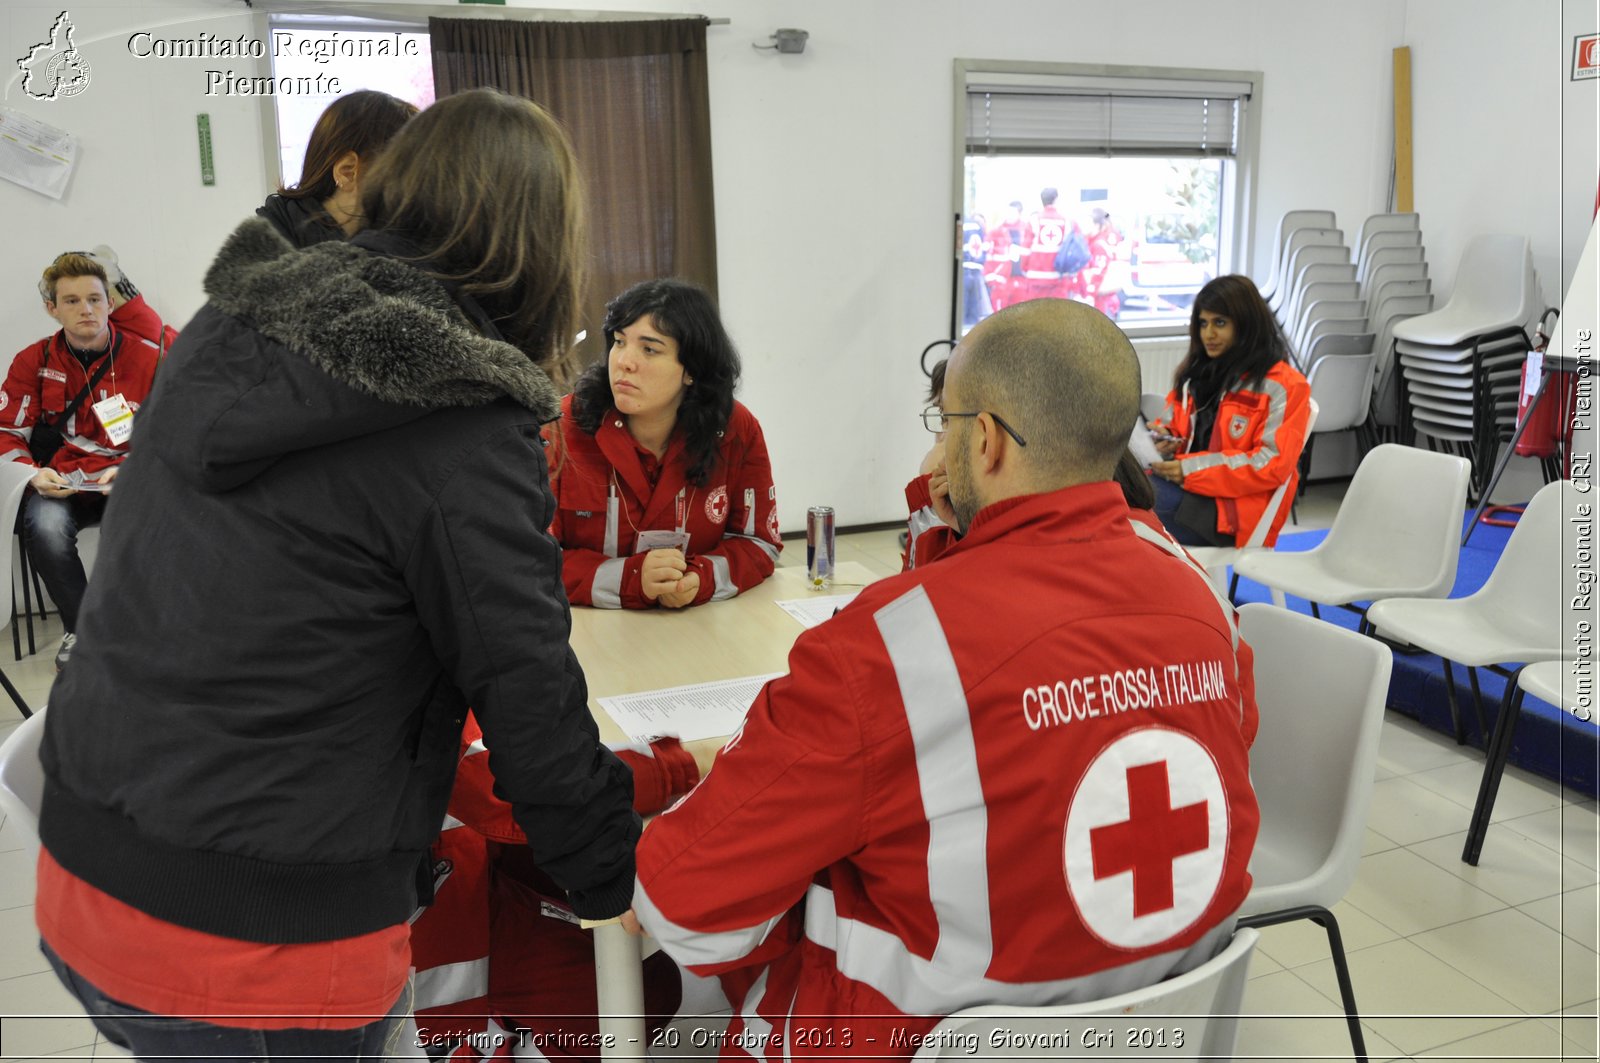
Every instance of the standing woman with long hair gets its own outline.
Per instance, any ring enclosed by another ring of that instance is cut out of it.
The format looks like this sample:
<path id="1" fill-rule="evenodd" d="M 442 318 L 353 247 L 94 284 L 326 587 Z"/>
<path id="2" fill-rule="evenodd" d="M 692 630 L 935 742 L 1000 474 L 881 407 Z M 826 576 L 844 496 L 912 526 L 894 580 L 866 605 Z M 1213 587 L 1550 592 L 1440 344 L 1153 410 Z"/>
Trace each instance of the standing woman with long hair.
<path id="1" fill-rule="evenodd" d="M 636 284 L 608 303 L 603 328 L 609 355 L 582 373 L 557 425 L 548 430 L 557 513 L 554 529 L 563 546 L 565 587 L 572 603 L 617 608 L 680 608 L 728 598 L 761 582 L 773 573 L 781 548 L 770 462 L 759 422 L 733 395 L 741 373 L 738 355 L 708 294 L 694 284 L 662 278 Z"/>
<path id="2" fill-rule="evenodd" d="M 307 144 L 299 180 L 269 196 L 255 214 L 271 222 L 285 238 L 298 247 L 350 237 L 361 227 L 361 178 L 396 133 L 418 110 L 413 104 L 377 90 L 360 90 L 338 97 L 318 118 Z"/>
<path id="3" fill-rule="evenodd" d="M 408 1013 L 409 928 L 450 791 L 468 704 L 488 739 L 491 770 L 541 868 L 564 890 L 576 915 L 603 920 L 629 908 L 638 828 L 627 770 L 599 741 L 570 634 L 539 423 L 553 418 L 582 283 L 582 214 L 576 165 L 561 127 L 531 101 L 475 89 L 438 102 L 407 125 L 363 181 L 364 229 L 351 240 L 296 250 L 259 218 L 240 225 L 205 276 L 209 301 L 185 330 L 160 377 L 105 521 L 100 575 L 89 589 L 74 660 L 52 690 L 42 751 L 45 779 L 36 915 L 48 958 L 106 1037 L 139 1057 L 348 1058 L 397 1055 L 399 1019 Z"/>
<path id="4" fill-rule="evenodd" d="M 1183 544 L 1232 546 L 1247 542 L 1266 513 L 1271 494 L 1286 481 L 1293 495 L 1309 412 L 1310 388 L 1305 378 L 1288 360 L 1287 343 L 1254 283 L 1243 275 L 1226 275 L 1207 283 L 1196 296 L 1191 313 L 1189 353 L 1176 371 L 1164 418 L 1152 424 L 1158 449 L 1167 460 L 1152 465 L 1157 514 L 1174 538 Z M 1289 513 L 1286 505 L 1272 516 L 1264 544 L 1272 546 Z"/>

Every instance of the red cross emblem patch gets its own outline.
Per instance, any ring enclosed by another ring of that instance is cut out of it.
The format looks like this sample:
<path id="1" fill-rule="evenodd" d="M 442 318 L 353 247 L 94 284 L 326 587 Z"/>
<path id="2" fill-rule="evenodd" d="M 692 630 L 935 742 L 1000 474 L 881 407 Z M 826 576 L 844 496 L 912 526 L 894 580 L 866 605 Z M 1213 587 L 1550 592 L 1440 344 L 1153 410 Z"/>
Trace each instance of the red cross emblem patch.
<path id="1" fill-rule="evenodd" d="M 1236 414 L 1231 417 L 1229 425 L 1229 432 L 1231 438 L 1238 439 L 1242 438 L 1247 430 L 1249 422 L 1247 416 L 1243 414 Z"/>
<path id="2" fill-rule="evenodd" d="M 1220 885 L 1227 849 L 1229 827 L 1227 802 L 1218 767 L 1208 751 L 1190 735 L 1162 727 L 1148 727 L 1119 736 L 1096 755 L 1076 788 L 1068 810 L 1064 841 L 1064 862 L 1069 891 L 1088 929 L 1112 947 L 1142 949 L 1160 944 L 1187 930 L 1207 910 Z"/>
<path id="3" fill-rule="evenodd" d="M 726 521 L 729 508 L 729 500 L 726 486 L 718 486 L 706 498 L 704 506 L 706 517 L 712 524 L 721 525 Z"/>

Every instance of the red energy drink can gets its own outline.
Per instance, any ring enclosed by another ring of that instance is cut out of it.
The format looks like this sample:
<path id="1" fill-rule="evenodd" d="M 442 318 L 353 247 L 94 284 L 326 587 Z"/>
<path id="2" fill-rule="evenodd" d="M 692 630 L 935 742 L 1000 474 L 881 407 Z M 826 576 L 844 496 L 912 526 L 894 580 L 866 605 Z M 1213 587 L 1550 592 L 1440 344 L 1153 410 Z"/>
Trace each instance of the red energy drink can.
<path id="1" fill-rule="evenodd" d="M 821 590 L 831 587 L 835 568 L 835 515 L 832 507 L 810 507 L 807 514 L 806 538 L 807 575 L 812 590 Z"/>

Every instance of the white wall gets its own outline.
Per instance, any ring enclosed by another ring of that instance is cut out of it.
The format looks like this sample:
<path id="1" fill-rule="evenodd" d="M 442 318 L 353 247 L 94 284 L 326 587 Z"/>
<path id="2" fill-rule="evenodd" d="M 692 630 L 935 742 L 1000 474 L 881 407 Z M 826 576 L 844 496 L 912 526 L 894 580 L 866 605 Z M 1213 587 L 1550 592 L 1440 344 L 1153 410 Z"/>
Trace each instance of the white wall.
<path id="1" fill-rule="evenodd" d="M 1501 227 L 1530 234 L 1552 297 L 1559 294 L 1559 181 L 1527 149 L 1555 142 L 1560 125 L 1549 113 L 1561 91 L 1533 76 L 1566 48 L 1559 7 L 1471 0 L 1466 18 L 1457 0 L 1352 0 L 1335 6 L 1307 0 L 1134 0 L 1118 4 L 1080 0 L 708 0 L 698 13 L 733 19 L 708 31 L 722 298 L 725 317 L 747 360 L 743 398 L 763 421 L 774 458 L 784 528 L 798 530 L 806 505 L 833 504 L 843 526 L 902 518 L 901 488 L 929 442 L 915 419 L 924 386 L 915 359 L 925 343 L 944 334 L 949 320 L 952 62 L 955 57 L 1247 69 L 1264 71 L 1254 261 L 1264 271 L 1277 215 L 1296 206 L 1334 209 L 1352 241 L 1362 218 L 1384 208 L 1388 188 L 1391 48 L 1412 45 L 1417 106 L 1418 203 L 1436 272 L 1447 285 L 1464 236 Z M 104 1 L 70 8 L 94 71 L 91 88 L 73 100 L 34 104 L 12 84 L 5 104 L 73 129 L 84 141 L 82 166 L 60 204 L 0 182 L 9 253 L 0 257 L 0 320 L 14 349 L 50 327 L 30 293 L 38 270 L 59 250 L 109 241 L 159 308 L 181 323 L 201 304 L 200 279 L 218 242 L 267 192 L 261 107 L 255 100 L 202 97 L 202 70 L 216 62 L 133 60 L 124 47 L 126 33 L 195 18 L 172 33 L 257 33 L 237 0 Z M 45 31 L 61 7 L 9 0 L 1 17 L 0 57 L 10 60 Z M 217 187 L 200 187 L 193 121 L 201 109 L 211 113 L 218 163 Z M 780 25 L 810 30 L 808 49 L 799 57 L 754 50 Z M 592 0 L 567 5 L 592 10 L 687 11 L 690 0 Z"/>

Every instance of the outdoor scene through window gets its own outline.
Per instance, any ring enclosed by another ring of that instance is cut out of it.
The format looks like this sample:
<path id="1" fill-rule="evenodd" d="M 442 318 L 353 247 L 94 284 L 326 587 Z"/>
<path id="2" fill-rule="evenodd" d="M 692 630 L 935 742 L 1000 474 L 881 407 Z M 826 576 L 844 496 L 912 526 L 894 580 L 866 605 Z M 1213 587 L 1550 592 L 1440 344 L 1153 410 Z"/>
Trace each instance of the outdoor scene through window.
<path id="1" fill-rule="evenodd" d="M 1218 274 L 1220 206 L 1230 165 L 1222 158 L 1054 155 L 1000 156 L 969 154 L 965 160 L 960 317 L 962 334 L 998 308 L 1035 297 L 1069 298 L 1090 304 L 1123 325 L 1185 326 L 1196 291 Z"/>

